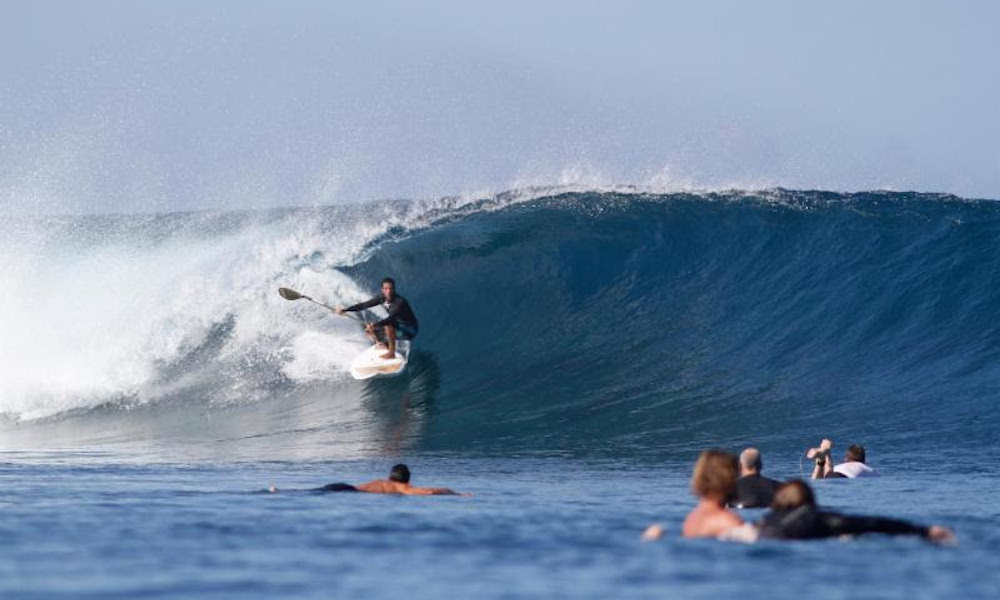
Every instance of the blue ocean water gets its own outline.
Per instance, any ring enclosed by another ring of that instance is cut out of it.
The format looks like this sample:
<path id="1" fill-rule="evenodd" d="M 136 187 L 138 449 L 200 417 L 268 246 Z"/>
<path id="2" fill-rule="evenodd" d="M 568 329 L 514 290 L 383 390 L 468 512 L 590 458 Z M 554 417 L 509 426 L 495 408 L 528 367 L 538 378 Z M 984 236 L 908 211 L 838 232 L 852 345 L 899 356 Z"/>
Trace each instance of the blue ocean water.
<path id="1" fill-rule="evenodd" d="M 915 192 L 847 194 L 781 190 L 700 194 L 528 190 L 493 197 L 254 212 L 58 217 L 5 216 L 0 222 L 0 415 L 0 598 L 283 597 L 409 596 L 540 597 L 770 597 L 799 593 L 821 598 L 995 598 L 999 590 L 998 468 L 990 457 L 1000 424 L 1000 204 Z M 895 516 L 955 528 L 960 545 L 944 548 L 909 539 L 740 544 L 682 540 L 679 525 L 694 502 L 686 488 L 692 462 L 702 448 L 759 446 L 772 477 L 802 476 L 802 452 L 826 435 L 838 446 L 862 442 L 881 479 L 818 483 L 820 503 L 847 512 Z M 333 305 L 367 298 L 384 275 L 393 275 L 421 319 L 421 334 L 405 377 L 355 383 L 343 366 L 365 343 L 355 322 L 277 296 L 277 286 L 292 287 Z M 325 482 L 374 480 L 399 461 L 410 463 L 417 484 L 448 486 L 474 495 L 455 498 L 404 498 L 308 492 Z M 643 527 L 661 521 L 670 535 L 661 543 L 639 543 Z"/>
<path id="2" fill-rule="evenodd" d="M 996 497 L 996 473 L 949 473 L 947 469 L 901 469 L 874 481 L 822 482 L 816 488 L 823 503 L 841 510 L 948 523 L 959 535 L 958 547 L 937 547 L 915 539 L 872 537 L 850 541 L 727 543 L 679 538 L 680 523 L 693 501 L 685 489 L 689 464 L 664 465 L 573 459 L 464 459 L 460 457 L 414 457 L 410 462 L 417 483 L 449 485 L 474 496 L 425 498 L 301 492 L 328 481 L 362 481 L 385 472 L 390 460 L 202 465 L 113 463 L 102 457 L 72 458 L 59 454 L 4 454 L 0 477 L 3 488 L 0 595 L 5 598 L 265 598 L 396 597 L 403 589 L 408 597 L 428 598 L 452 595 L 489 598 L 724 597 L 770 598 L 777 593 L 825 598 L 996 598 L 1000 537 L 996 505 L 980 499 Z M 638 534 L 652 521 L 668 527 L 668 537 L 660 543 L 640 543 Z M 784 457 L 772 456 L 772 475 L 790 475 Z M 258 492 L 273 481 L 282 490 L 274 494 Z M 744 511 L 747 518 L 758 518 L 761 511 Z"/>

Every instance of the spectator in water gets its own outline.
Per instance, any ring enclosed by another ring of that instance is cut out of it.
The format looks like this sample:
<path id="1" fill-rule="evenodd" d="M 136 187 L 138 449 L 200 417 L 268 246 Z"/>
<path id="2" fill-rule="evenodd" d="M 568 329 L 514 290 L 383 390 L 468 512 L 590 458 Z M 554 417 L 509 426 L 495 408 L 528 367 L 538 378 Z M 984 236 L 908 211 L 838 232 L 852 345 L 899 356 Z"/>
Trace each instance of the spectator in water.
<path id="1" fill-rule="evenodd" d="M 761 454 L 756 448 L 750 447 L 742 451 L 739 458 L 740 477 L 737 481 L 736 495 L 733 504 L 740 508 L 762 508 L 770 505 L 775 491 L 780 484 L 780 482 L 762 475 L 763 462 Z"/>
<path id="2" fill-rule="evenodd" d="M 413 486 L 409 483 L 410 479 L 410 472 L 406 464 L 398 464 L 392 467 L 388 479 L 382 480 L 376 480 L 355 486 L 344 483 L 331 483 L 319 489 L 323 491 L 336 492 L 356 491 L 360 492 L 386 494 L 415 495 L 461 495 L 448 488 L 426 488 Z"/>
<path id="3" fill-rule="evenodd" d="M 900 520 L 888 518 L 846 515 L 834 512 L 818 510 L 814 494 L 807 483 L 799 479 L 795 479 L 781 485 L 775 493 L 770 512 L 766 515 L 758 527 L 760 537 L 784 539 L 812 539 L 870 533 L 879 533 L 893 535 L 916 535 L 935 542 L 946 543 L 955 541 L 955 536 L 949 529 L 935 525 L 927 527 Z"/>
<path id="4" fill-rule="evenodd" d="M 738 475 L 738 462 L 735 456 L 724 451 L 711 449 L 702 452 L 695 464 L 691 482 L 691 490 L 699 499 L 697 506 L 688 514 L 684 522 L 682 532 L 684 537 L 691 538 L 711 537 L 732 541 L 753 541 L 756 537 L 756 530 L 752 525 L 744 523 L 738 515 L 725 507 L 734 497 Z M 656 540 L 663 536 L 664 530 L 660 524 L 653 524 L 646 529 L 642 535 L 644 541 Z"/>
<path id="5" fill-rule="evenodd" d="M 832 441 L 828 439 L 823 439 L 819 447 L 809 449 L 806 456 L 813 460 L 815 464 L 812 474 L 812 479 L 833 478 L 852 478 L 877 476 L 877 472 L 865 463 L 866 455 L 864 447 L 856 444 L 849 446 L 845 454 L 845 462 L 835 466 L 831 453 L 833 445 Z"/>

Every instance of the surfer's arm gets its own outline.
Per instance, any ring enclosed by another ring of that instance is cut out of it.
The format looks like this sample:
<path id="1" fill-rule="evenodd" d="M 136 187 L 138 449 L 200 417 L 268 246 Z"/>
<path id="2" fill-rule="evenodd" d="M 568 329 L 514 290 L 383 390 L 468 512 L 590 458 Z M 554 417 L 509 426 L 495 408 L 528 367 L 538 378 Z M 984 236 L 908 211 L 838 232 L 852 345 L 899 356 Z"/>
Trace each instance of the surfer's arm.
<path id="1" fill-rule="evenodd" d="M 807 457 L 815 461 L 815 466 L 812 475 L 812 479 L 822 479 L 830 476 L 834 468 L 833 460 L 831 456 L 832 441 L 828 439 L 823 439 L 818 448 L 813 448 L 808 451 Z"/>
<path id="2" fill-rule="evenodd" d="M 344 312 L 353 312 L 370 308 L 375 306 L 380 303 L 380 296 L 375 297 L 366 301 L 352 305 L 343 309 Z"/>
<path id="3" fill-rule="evenodd" d="M 814 469 L 812 475 L 812 479 L 821 479 L 830 477 L 833 472 L 833 462 L 828 452 L 827 454 L 816 457 Z"/>
<path id="4" fill-rule="evenodd" d="M 857 535 L 867 533 L 879 533 L 891 535 L 914 535 L 932 539 L 931 528 L 897 519 L 878 517 L 843 515 L 836 513 L 821 513 L 823 520 L 829 529 L 839 535 Z"/>
<path id="5" fill-rule="evenodd" d="M 403 494 L 414 495 L 461 495 L 456 492 L 447 488 L 429 488 L 411 487 Z"/>

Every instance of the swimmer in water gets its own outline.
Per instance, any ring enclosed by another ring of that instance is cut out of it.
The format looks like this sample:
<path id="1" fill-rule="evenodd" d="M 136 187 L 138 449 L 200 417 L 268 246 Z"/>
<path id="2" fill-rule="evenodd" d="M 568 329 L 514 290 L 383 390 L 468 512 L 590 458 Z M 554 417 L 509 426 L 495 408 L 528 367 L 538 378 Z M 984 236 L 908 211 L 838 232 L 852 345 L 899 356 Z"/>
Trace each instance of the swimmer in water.
<path id="1" fill-rule="evenodd" d="M 806 456 L 816 462 L 812 474 L 812 479 L 835 478 L 852 478 L 877 476 L 877 472 L 866 464 L 866 456 L 864 447 L 856 444 L 849 446 L 845 454 L 845 461 L 835 466 L 831 453 L 833 445 L 832 441 L 828 439 L 823 439 L 819 447 L 809 449 Z"/>
<path id="2" fill-rule="evenodd" d="M 956 538 L 950 529 L 936 525 L 927 527 L 896 519 L 877 517 L 847 515 L 818 509 L 813 492 L 805 481 L 795 479 L 781 485 L 775 493 L 770 512 L 766 515 L 758 527 L 760 537 L 783 539 L 813 539 L 870 533 L 879 533 L 893 535 L 916 535 L 937 543 L 954 543 Z"/>
<path id="3" fill-rule="evenodd" d="M 324 491 L 338 492 L 349 491 L 384 494 L 415 495 L 470 495 L 468 494 L 460 494 L 448 488 L 428 488 L 412 486 L 409 482 L 411 474 L 406 464 L 398 464 L 393 466 L 387 480 L 376 480 L 356 486 L 344 483 L 329 484 L 320 489 Z"/>
<path id="4" fill-rule="evenodd" d="M 743 520 L 735 513 L 727 509 L 726 504 L 735 496 L 738 471 L 737 459 L 734 455 L 718 450 L 707 450 L 702 452 L 695 464 L 691 481 L 692 492 L 699 498 L 699 503 L 687 516 L 684 522 L 682 532 L 684 537 L 691 538 L 711 537 L 724 538 L 744 526 Z M 658 539 L 663 536 L 663 527 L 657 523 L 648 527 L 641 537 L 646 541 Z"/>
<path id="5" fill-rule="evenodd" d="M 781 482 L 775 480 L 762 475 L 763 463 L 760 451 L 752 446 L 743 450 L 739 457 L 740 477 L 737 481 L 737 490 L 735 500 L 731 503 L 740 508 L 758 508 L 767 507 L 772 501 L 774 492 Z"/>

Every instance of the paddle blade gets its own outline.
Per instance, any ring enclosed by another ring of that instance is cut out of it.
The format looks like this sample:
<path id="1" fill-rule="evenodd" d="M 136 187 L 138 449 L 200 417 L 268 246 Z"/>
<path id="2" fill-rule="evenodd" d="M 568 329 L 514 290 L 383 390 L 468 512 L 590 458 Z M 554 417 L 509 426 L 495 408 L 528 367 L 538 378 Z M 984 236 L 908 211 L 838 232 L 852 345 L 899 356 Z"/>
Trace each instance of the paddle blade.
<path id="1" fill-rule="evenodd" d="M 283 287 L 280 287 L 278 291 L 280 296 L 287 300 L 297 300 L 303 298 L 303 295 L 291 289 Z"/>

